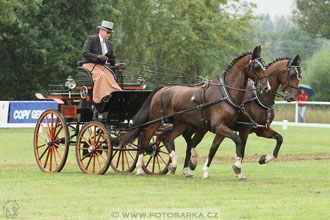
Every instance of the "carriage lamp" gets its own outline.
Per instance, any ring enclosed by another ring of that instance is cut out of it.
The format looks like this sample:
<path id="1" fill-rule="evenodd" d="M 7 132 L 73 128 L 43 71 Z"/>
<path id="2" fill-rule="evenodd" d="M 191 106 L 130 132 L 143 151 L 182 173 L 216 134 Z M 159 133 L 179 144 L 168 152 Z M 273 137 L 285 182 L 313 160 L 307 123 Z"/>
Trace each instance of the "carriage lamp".
<path id="1" fill-rule="evenodd" d="M 76 83 L 74 79 L 69 75 L 65 84 L 65 86 L 72 90 L 73 89 L 76 87 Z"/>
<path id="2" fill-rule="evenodd" d="M 146 88 L 146 83 L 144 79 L 140 76 L 137 78 L 137 83 L 141 85 L 140 86 L 144 89 Z"/>

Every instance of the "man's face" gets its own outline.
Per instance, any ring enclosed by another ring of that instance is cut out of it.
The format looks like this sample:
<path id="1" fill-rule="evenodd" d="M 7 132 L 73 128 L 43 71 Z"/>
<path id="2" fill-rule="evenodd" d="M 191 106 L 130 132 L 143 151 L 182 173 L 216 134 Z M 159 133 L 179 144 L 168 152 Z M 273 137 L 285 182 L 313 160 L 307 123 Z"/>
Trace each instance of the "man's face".
<path id="1" fill-rule="evenodd" d="M 111 35 L 111 32 L 106 31 L 102 29 L 100 29 L 100 33 L 101 37 L 105 40 L 108 40 Z"/>

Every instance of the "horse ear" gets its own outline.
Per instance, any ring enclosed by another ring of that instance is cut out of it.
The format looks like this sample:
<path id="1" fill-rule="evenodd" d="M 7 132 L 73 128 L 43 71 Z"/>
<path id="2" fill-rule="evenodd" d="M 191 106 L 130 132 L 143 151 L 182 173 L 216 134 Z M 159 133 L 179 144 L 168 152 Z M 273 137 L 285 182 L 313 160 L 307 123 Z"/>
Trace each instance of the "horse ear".
<path id="1" fill-rule="evenodd" d="M 300 58 L 299 54 L 297 55 L 296 56 L 293 61 L 292 64 L 293 65 L 298 65 L 299 67 L 300 62 Z"/>
<path id="2" fill-rule="evenodd" d="M 260 46 L 256 46 L 253 51 L 252 56 L 252 60 L 253 60 L 260 57 L 261 46 L 260 48 Z"/>

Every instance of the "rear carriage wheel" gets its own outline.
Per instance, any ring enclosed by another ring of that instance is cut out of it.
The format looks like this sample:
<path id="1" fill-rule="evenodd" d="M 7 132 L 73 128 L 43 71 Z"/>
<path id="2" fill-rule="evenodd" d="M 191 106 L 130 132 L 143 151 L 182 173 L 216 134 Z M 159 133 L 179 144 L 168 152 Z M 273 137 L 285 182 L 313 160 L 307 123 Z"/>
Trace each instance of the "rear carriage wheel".
<path id="1" fill-rule="evenodd" d="M 66 123 L 64 118 L 60 112 L 56 110 L 51 109 L 43 112 L 39 118 L 36 125 L 34 135 L 34 151 L 36 160 L 39 167 L 43 172 L 53 173 L 60 172 L 63 168 L 67 159 L 69 148 L 69 134 L 68 127 Z"/>
<path id="2" fill-rule="evenodd" d="M 92 121 L 84 125 L 79 134 L 77 138 L 76 149 L 76 158 L 79 166 L 82 171 L 87 174 L 98 175 L 96 174 L 102 175 L 106 172 L 109 167 L 111 160 L 112 150 L 109 133 L 102 123 L 96 121 Z"/>
<path id="3" fill-rule="evenodd" d="M 149 152 L 145 152 L 144 155 L 142 165 L 142 169 L 143 169 L 145 173 L 152 175 L 165 175 L 168 171 L 168 167 L 170 163 L 170 158 L 169 153 L 166 147 L 167 143 L 166 138 L 165 138 L 161 135 L 156 133 L 152 138 L 149 145 L 151 151 Z M 140 139 L 139 143 L 141 143 L 143 136 L 141 136 Z"/>
<path id="4" fill-rule="evenodd" d="M 133 143 L 129 143 L 126 145 L 119 145 L 118 141 L 119 137 L 122 133 L 112 133 L 111 136 L 115 141 L 117 146 L 113 146 L 113 158 L 111 162 L 111 166 L 113 170 L 120 173 L 124 173 L 131 172 L 135 169 L 137 160 L 138 148 L 137 141 L 136 139 Z"/>

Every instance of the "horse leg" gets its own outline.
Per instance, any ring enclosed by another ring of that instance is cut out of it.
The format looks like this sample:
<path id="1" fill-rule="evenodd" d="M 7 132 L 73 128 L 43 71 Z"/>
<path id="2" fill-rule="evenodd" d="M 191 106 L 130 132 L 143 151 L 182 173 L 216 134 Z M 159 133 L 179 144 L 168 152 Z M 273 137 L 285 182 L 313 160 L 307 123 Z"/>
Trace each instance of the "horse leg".
<path id="1" fill-rule="evenodd" d="M 191 159 L 189 161 L 189 167 L 191 170 L 195 170 L 196 167 L 198 162 L 198 155 L 196 150 L 195 149 L 197 146 L 201 141 L 206 133 L 207 132 L 201 131 L 197 131 L 199 132 L 196 132 L 192 140 L 191 157 Z"/>
<path id="2" fill-rule="evenodd" d="M 175 173 L 177 166 L 177 156 L 174 149 L 173 142 L 174 144 L 174 139 L 181 135 L 186 129 L 186 126 L 182 124 L 178 124 L 180 125 L 176 125 L 170 134 L 170 135 L 168 139 L 168 149 L 170 153 L 171 162 L 168 167 L 168 170 L 173 174 Z"/>
<path id="3" fill-rule="evenodd" d="M 192 137 L 191 139 L 192 133 L 190 132 L 186 132 L 181 136 L 183 136 L 187 144 L 185 160 L 184 162 L 183 175 L 186 177 L 193 177 L 193 174 L 190 173 L 188 167 L 188 163 L 191 156 L 192 144 Z"/>
<path id="4" fill-rule="evenodd" d="M 272 129 L 270 128 L 266 128 L 268 129 L 264 129 L 260 132 L 255 133 L 259 136 L 267 138 L 271 138 L 276 139 L 276 146 L 274 150 L 272 155 L 268 154 L 266 155 L 262 155 L 259 160 L 259 164 L 265 164 L 277 158 L 278 154 L 278 153 L 283 142 L 283 137 Z"/>
<path id="5" fill-rule="evenodd" d="M 250 128 L 242 128 L 244 129 L 240 129 L 239 132 L 239 136 L 241 140 L 241 148 L 242 160 L 244 159 L 245 153 L 245 149 L 247 140 L 251 130 Z"/>
<path id="6" fill-rule="evenodd" d="M 137 171 L 136 176 L 138 176 L 139 177 L 144 175 L 142 167 L 143 155 L 148 146 L 151 139 L 154 135 L 156 131 L 157 131 L 161 124 L 159 121 L 148 126 L 147 131 L 146 131 L 143 139 L 138 151 L 138 160 L 136 164 Z"/>
<path id="7" fill-rule="evenodd" d="M 203 168 L 203 179 L 209 179 L 209 177 L 208 170 L 212 160 L 221 142 L 222 142 L 224 138 L 225 137 L 217 134 L 214 139 L 212 143 L 211 147 L 209 151 L 208 157 Z"/>
<path id="8" fill-rule="evenodd" d="M 247 178 L 242 175 L 241 170 L 242 162 L 243 158 L 243 154 L 242 145 L 240 137 L 233 132 L 230 128 L 224 125 L 223 125 L 216 128 L 216 132 L 214 132 L 218 135 L 221 135 L 229 138 L 233 140 L 236 146 L 236 161 L 233 165 L 232 168 L 234 172 L 236 177 L 240 180 L 247 180 Z M 223 139 L 222 137 L 221 142 Z"/>

